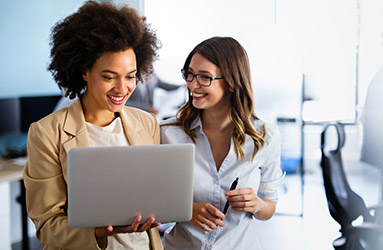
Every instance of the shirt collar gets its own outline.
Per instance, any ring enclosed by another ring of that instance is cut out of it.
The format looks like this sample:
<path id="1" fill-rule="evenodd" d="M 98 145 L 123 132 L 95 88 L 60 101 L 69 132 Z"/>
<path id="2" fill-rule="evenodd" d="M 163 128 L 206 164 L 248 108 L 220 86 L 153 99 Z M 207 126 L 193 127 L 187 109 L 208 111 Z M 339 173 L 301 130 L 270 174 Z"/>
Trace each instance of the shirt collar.
<path id="1" fill-rule="evenodd" d="M 191 130 L 199 128 L 199 131 L 203 130 L 202 129 L 202 124 L 200 116 L 198 116 L 191 124 L 190 128 Z"/>

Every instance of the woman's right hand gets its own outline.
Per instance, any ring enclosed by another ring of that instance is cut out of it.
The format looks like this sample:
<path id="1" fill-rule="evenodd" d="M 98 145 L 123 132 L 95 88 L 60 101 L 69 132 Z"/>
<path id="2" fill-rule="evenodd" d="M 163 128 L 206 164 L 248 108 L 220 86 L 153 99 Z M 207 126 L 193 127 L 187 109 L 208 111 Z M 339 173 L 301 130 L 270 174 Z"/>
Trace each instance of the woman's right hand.
<path id="1" fill-rule="evenodd" d="M 190 219 L 190 223 L 200 228 L 205 231 L 209 232 L 215 229 L 219 226 L 223 227 L 226 224 L 222 221 L 225 217 L 225 215 L 219 210 L 212 205 L 208 203 L 193 203 L 193 215 L 191 221 Z"/>
<path id="2" fill-rule="evenodd" d="M 157 223 L 153 224 L 155 218 L 153 217 L 148 218 L 142 225 L 140 225 L 141 217 L 141 215 L 137 215 L 133 221 L 132 224 L 125 226 L 115 226 L 109 225 L 105 227 L 96 227 L 95 230 L 95 234 L 96 238 L 103 238 L 119 233 L 143 232 L 160 225 L 160 223 Z"/>

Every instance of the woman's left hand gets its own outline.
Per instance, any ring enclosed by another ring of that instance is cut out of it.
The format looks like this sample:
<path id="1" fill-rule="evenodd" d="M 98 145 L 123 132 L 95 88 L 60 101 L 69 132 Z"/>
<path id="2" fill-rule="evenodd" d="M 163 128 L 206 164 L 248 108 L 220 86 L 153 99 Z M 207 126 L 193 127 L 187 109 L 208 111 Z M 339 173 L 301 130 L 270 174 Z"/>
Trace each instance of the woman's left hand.
<path id="1" fill-rule="evenodd" d="M 154 223 L 155 219 L 154 217 L 151 217 L 146 220 L 143 224 L 140 224 L 142 216 L 141 215 L 137 215 L 131 224 L 126 226 L 114 226 L 110 225 L 105 227 L 96 227 L 95 230 L 95 234 L 96 238 L 102 238 L 113 235 L 119 233 L 125 233 L 142 232 L 146 231 L 154 227 L 156 227 L 160 225 L 160 223 Z"/>
<path id="2" fill-rule="evenodd" d="M 227 193 L 224 194 L 229 197 L 227 199 L 229 202 L 229 204 L 233 210 L 247 212 L 249 212 L 253 214 L 257 213 L 262 209 L 263 205 L 263 200 L 257 196 L 252 188 L 242 188 L 233 190 L 225 192 Z"/>

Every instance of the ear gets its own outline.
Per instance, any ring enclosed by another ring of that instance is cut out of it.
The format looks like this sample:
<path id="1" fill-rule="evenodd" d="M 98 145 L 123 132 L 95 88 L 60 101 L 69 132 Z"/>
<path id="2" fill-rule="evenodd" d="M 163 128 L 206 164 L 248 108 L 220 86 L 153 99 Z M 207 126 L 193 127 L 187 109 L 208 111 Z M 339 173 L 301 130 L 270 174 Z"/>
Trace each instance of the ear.
<path id="1" fill-rule="evenodd" d="M 87 71 L 84 71 L 82 74 L 82 76 L 83 80 L 87 82 L 88 80 L 88 76 Z"/>

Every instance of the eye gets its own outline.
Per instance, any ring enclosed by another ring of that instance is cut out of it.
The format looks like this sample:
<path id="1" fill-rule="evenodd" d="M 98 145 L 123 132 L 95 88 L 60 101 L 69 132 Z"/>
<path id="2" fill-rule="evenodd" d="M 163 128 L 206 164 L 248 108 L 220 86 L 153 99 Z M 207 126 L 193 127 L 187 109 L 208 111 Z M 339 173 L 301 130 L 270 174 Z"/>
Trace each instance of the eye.
<path id="1" fill-rule="evenodd" d="M 127 81 L 131 82 L 135 82 L 136 76 L 135 75 L 131 75 L 126 77 Z"/>
<path id="2" fill-rule="evenodd" d="M 116 78 L 113 76 L 107 76 L 105 75 L 101 77 L 105 78 L 103 79 L 107 81 L 111 81 Z"/>
<path id="3" fill-rule="evenodd" d="M 210 76 L 204 75 L 203 75 L 198 76 L 202 79 L 206 80 L 210 80 L 212 78 Z"/>

